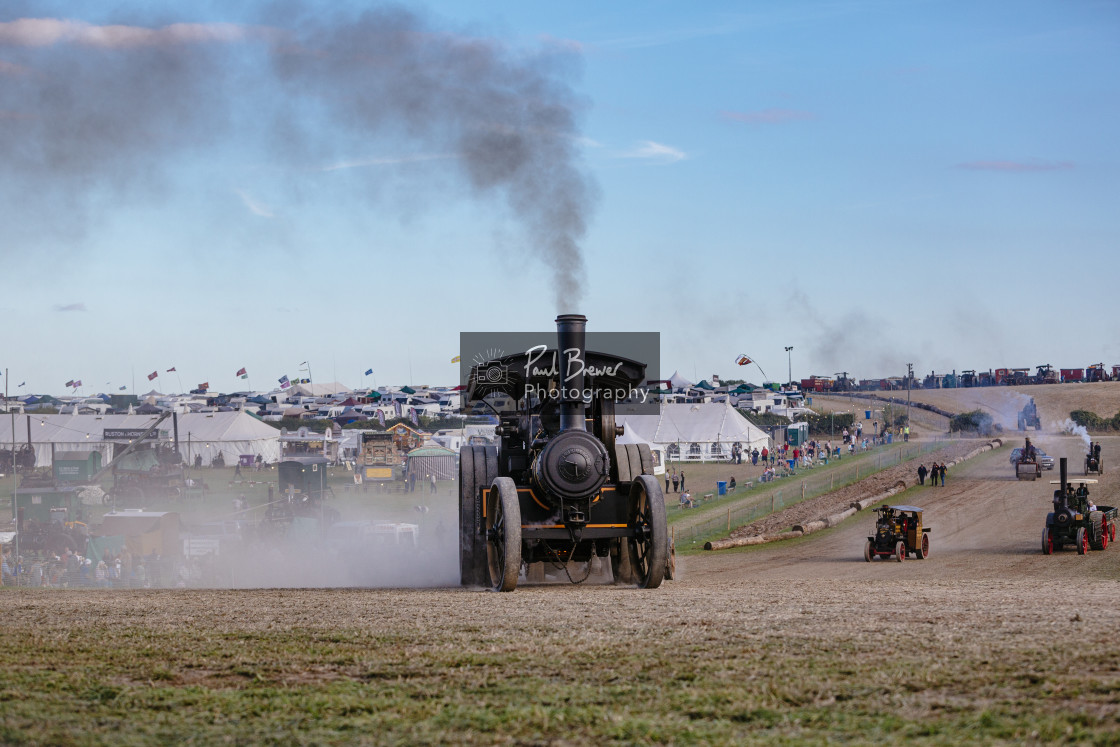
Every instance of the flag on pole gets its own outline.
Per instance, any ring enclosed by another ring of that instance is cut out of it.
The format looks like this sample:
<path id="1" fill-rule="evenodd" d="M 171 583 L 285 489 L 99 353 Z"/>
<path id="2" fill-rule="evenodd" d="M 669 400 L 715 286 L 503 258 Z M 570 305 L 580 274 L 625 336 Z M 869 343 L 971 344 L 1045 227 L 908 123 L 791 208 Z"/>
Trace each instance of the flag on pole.
<path id="1" fill-rule="evenodd" d="M 153 371 L 152 373 L 147 376 L 148 380 L 151 381 L 155 379 L 158 375 L 158 371 Z"/>
<path id="2" fill-rule="evenodd" d="M 458 363 L 462 360 L 460 355 L 456 355 L 451 359 L 451 363 L 453 364 Z"/>
<path id="3" fill-rule="evenodd" d="M 247 375 L 247 371 L 245 367 L 241 367 L 236 373 L 236 376 L 243 377 Z"/>
<path id="4" fill-rule="evenodd" d="M 410 408 L 410 418 L 412 423 L 417 426 L 419 425 L 418 418 L 418 414 L 416 408 Z"/>
<path id="5" fill-rule="evenodd" d="M 371 368 L 367 370 L 364 375 L 368 376 L 373 374 L 373 369 Z"/>
<path id="6" fill-rule="evenodd" d="M 281 388 L 284 389 L 289 388 L 291 385 L 288 377 L 285 375 L 278 380 Z"/>
<path id="7" fill-rule="evenodd" d="M 394 401 L 394 408 L 395 416 L 399 419 L 402 415 L 402 408 L 401 404 L 399 400 Z"/>
<path id="8" fill-rule="evenodd" d="M 174 366 L 170 368 L 165 371 L 169 373 L 172 372 L 176 372 L 176 368 Z"/>
<path id="9" fill-rule="evenodd" d="M 383 410 L 378 409 L 377 414 L 377 418 L 381 427 L 385 427 L 385 415 Z"/>
<path id="10" fill-rule="evenodd" d="M 119 387 L 120 392 L 121 391 L 123 391 L 128 387 L 125 385 L 123 385 Z"/>
<path id="11" fill-rule="evenodd" d="M 65 383 L 65 387 L 69 388 L 74 386 L 74 380 L 72 379 Z"/>
<path id="12" fill-rule="evenodd" d="M 18 386 L 17 388 L 25 386 L 26 382 L 21 382 Z"/>
<path id="13" fill-rule="evenodd" d="M 249 378 L 247 374 L 244 374 L 240 376 L 241 379 L 245 379 L 246 380 Z"/>
<path id="14" fill-rule="evenodd" d="M 74 383 L 74 388 L 78 388 L 82 386 L 82 381 L 77 379 Z"/>
<path id="15" fill-rule="evenodd" d="M 208 382 L 204 382 L 199 385 L 198 386 L 197 388 L 201 390 L 206 390 L 210 387 Z"/>

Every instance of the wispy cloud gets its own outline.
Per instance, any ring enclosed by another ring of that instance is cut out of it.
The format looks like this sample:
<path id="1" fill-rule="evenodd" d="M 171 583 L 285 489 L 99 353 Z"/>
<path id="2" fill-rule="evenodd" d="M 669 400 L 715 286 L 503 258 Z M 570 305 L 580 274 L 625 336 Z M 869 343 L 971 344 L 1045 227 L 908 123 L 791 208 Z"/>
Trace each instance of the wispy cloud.
<path id="1" fill-rule="evenodd" d="M 1008 172 L 1033 172 L 1071 170 L 1075 167 L 1073 163 L 1068 161 L 1055 162 L 1036 160 L 1022 162 L 1018 161 L 992 160 L 990 161 L 975 161 L 958 164 L 957 168 L 968 170 Z"/>
<path id="2" fill-rule="evenodd" d="M 782 124 L 796 121 L 813 120 L 816 115 L 811 112 L 797 110 L 774 108 L 746 112 L 725 111 L 721 115 L 726 119 L 753 124 Z"/>
<path id="3" fill-rule="evenodd" d="M 244 190 L 236 188 L 235 193 L 239 196 L 243 203 L 250 212 L 261 217 L 274 218 L 275 214 L 270 208 L 254 198 Z"/>
<path id="4" fill-rule="evenodd" d="M 180 23 L 156 28 L 122 25 L 96 25 L 72 19 L 38 18 L 25 18 L 7 22 L 0 22 L 0 45 L 24 47 L 46 47 L 58 44 L 73 44 L 90 47 L 119 49 L 213 42 L 236 42 L 258 32 L 236 24 L 219 23 L 207 24 Z"/>
<path id="5" fill-rule="evenodd" d="M 674 163 L 687 159 L 687 153 L 667 145 L 651 141 L 642 141 L 633 149 L 620 153 L 618 157 L 625 158 L 650 160 L 662 163 Z"/>
<path id="6" fill-rule="evenodd" d="M 53 309 L 60 312 L 83 312 L 87 310 L 86 306 L 84 302 L 75 302 L 77 303 L 64 304 L 56 304 Z"/>
<path id="7" fill-rule="evenodd" d="M 391 157 L 382 157 L 350 160 L 324 166 L 320 170 L 326 172 L 354 168 L 402 164 L 456 158 L 456 156 L 447 154 L 420 154 L 416 155 Z"/>

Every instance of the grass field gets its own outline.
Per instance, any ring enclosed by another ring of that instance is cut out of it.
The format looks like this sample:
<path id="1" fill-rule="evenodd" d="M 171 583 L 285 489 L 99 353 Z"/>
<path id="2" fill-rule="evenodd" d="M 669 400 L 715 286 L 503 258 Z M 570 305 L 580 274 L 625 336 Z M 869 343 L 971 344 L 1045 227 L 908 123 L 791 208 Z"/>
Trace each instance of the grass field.
<path id="1" fill-rule="evenodd" d="M 292 591 L 2 592 L 7 631 L 0 639 L 0 741 L 5 744 L 302 743 L 557 743 L 867 743 L 1056 742 L 1114 744 L 1120 736 L 1120 658 L 1109 642 L 1120 627 L 1110 585 L 1098 586 L 1071 603 L 1057 584 L 979 582 L 912 585 L 885 580 L 879 584 L 776 582 L 699 587 L 678 583 L 654 592 L 598 587 L 527 588 L 509 595 L 460 591 Z"/>

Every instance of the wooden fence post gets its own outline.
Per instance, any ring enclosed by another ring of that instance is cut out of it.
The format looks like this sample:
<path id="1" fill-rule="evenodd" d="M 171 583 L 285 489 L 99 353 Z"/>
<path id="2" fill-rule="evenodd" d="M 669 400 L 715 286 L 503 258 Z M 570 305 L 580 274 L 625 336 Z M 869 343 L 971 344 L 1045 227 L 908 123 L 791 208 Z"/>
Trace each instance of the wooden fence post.
<path id="1" fill-rule="evenodd" d="M 731 530 L 731 509 L 732 508 L 728 507 L 727 512 L 727 530 L 729 534 Z"/>

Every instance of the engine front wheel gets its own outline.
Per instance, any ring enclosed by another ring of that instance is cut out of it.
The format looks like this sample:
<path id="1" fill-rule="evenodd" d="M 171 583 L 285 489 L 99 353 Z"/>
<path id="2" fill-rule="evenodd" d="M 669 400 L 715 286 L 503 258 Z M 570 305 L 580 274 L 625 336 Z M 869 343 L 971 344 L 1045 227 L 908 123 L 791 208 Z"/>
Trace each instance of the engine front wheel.
<path id="1" fill-rule="evenodd" d="M 907 553 L 906 546 L 903 541 L 897 541 L 895 549 L 895 554 L 897 561 L 901 563 L 905 560 Z"/>
<path id="2" fill-rule="evenodd" d="M 1052 535 L 1049 527 L 1043 528 L 1041 544 L 1043 554 L 1050 555 L 1054 552 L 1054 545 Z"/>
<path id="3" fill-rule="evenodd" d="M 668 552 L 668 534 L 666 512 L 663 492 L 656 478 L 651 475 L 640 475 L 635 478 L 630 491 L 631 523 L 636 535 L 628 542 L 633 579 L 639 588 L 657 588 L 664 578 Z"/>

